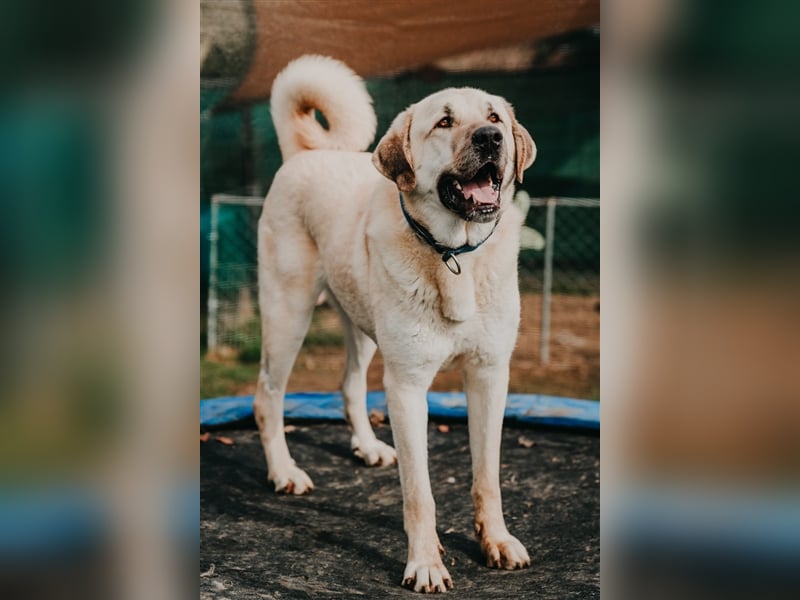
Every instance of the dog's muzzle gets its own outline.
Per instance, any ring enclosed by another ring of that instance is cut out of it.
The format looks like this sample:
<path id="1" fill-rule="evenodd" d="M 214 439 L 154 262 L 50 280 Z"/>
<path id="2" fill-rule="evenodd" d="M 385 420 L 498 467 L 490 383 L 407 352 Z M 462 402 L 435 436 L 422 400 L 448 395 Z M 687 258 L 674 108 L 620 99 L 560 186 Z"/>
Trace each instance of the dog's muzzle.
<path id="1" fill-rule="evenodd" d="M 503 167 L 505 163 L 502 132 L 495 126 L 482 126 L 475 130 L 471 137 L 471 143 L 465 159 L 456 173 L 447 173 L 441 176 L 438 185 L 438 194 L 443 205 L 460 216 L 466 221 L 489 222 L 495 219 L 500 208 L 500 195 Z"/>
<path id="2" fill-rule="evenodd" d="M 482 160 L 490 160 L 497 159 L 502 151 L 503 134 L 497 127 L 491 126 L 483 126 L 474 131 L 472 137 L 472 143 Z"/>

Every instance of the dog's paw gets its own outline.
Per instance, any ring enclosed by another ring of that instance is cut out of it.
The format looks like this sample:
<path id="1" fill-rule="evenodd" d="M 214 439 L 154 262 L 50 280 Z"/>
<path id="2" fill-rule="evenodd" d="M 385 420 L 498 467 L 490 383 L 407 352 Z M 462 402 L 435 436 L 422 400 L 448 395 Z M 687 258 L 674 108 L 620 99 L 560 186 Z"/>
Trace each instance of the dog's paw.
<path id="1" fill-rule="evenodd" d="M 396 464 L 397 460 L 396 453 L 393 447 L 377 439 L 370 444 L 361 444 L 355 436 L 351 443 L 354 454 L 364 462 L 368 466 L 387 466 Z"/>
<path id="2" fill-rule="evenodd" d="M 482 539 L 481 544 L 482 550 L 486 558 L 487 566 L 491 568 L 499 568 L 511 570 L 524 568 L 530 566 L 531 562 L 527 551 L 520 541 L 511 535 L 501 540 L 496 540 Z"/>
<path id="3" fill-rule="evenodd" d="M 407 565 L 405 570 L 402 584 L 403 586 L 416 592 L 429 593 L 445 592 L 449 589 L 453 588 L 453 582 L 451 577 L 441 561 L 438 561 L 426 564 L 410 561 Z"/>
<path id="4" fill-rule="evenodd" d="M 314 486 L 312 481 L 308 475 L 301 469 L 296 466 L 292 466 L 284 472 L 270 476 L 270 480 L 274 483 L 276 492 L 297 495 L 303 495 L 313 490 Z"/>

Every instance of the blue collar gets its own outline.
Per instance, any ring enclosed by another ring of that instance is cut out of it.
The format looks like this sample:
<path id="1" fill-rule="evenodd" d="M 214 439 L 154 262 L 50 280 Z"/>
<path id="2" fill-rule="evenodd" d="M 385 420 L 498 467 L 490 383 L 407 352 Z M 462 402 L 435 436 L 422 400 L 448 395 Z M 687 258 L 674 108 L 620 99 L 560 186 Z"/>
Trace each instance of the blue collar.
<path id="1" fill-rule="evenodd" d="M 462 274 L 461 267 L 455 256 L 476 250 L 493 234 L 499 222 L 499 215 L 494 225 L 493 229 L 485 239 L 475 245 L 465 244 L 456 248 L 449 247 L 437 242 L 429 230 L 420 223 L 411 217 L 406 210 L 402 193 L 399 194 L 401 210 L 408 224 L 416 235 L 420 239 L 429 245 L 438 253 L 442 255 L 442 260 L 450 271 L 456 275 Z"/>

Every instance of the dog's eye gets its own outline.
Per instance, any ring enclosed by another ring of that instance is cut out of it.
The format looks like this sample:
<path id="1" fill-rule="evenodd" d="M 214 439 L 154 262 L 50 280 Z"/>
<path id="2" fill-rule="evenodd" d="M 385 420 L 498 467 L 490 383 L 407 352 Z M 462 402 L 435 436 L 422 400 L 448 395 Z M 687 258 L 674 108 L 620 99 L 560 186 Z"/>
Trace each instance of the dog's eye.
<path id="1" fill-rule="evenodd" d="M 450 116 L 446 116 L 441 119 L 436 125 L 437 128 L 448 128 L 452 127 L 452 119 Z"/>
<path id="2" fill-rule="evenodd" d="M 500 121 L 500 119 L 496 112 L 495 114 L 494 112 L 489 115 L 488 120 L 492 123 L 496 123 Z"/>

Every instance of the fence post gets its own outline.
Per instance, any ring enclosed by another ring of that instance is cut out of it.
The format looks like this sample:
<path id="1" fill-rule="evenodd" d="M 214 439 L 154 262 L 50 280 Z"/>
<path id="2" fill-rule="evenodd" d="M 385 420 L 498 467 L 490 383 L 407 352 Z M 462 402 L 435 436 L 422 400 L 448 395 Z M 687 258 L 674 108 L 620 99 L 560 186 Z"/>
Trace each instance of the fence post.
<path id="1" fill-rule="evenodd" d="M 540 351 L 540 359 L 542 364 L 547 364 L 549 359 L 550 318 L 551 314 L 551 297 L 554 241 L 555 215 L 557 202 L 555 198 L 548 198 L 546 202 L 547 209 L 546 216 L 546 223 L 544 267 L 544 275 L 542 301 L 541 324 Z"/>
<path id="2" fill-rule="evenodd" d="M 209 352 L 217 350 L 217 320 L 218 310 L 217 281 L 218 257 L 218 229 L 219 203 L 216 197 L 212 195 L 211 204 L 211 220 L 209 238 L 209 287 L 207 305 L 207 348 Z"/>

